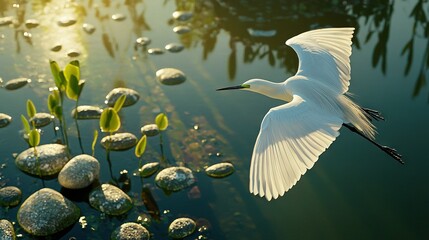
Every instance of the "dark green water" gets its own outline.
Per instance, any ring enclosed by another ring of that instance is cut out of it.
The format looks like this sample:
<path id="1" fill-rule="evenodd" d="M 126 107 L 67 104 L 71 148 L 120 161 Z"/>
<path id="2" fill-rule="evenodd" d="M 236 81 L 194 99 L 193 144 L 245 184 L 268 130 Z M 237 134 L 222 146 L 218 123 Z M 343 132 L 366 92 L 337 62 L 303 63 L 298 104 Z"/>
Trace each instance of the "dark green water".
<path id="1" fill-rule="evenodd" d="M 209 239 L 425 239 L 429 237 L 429 155 L 428 150 L 429 93 L 426 83 L 428 71 L 428 31 L 429 4 L 423 1 L 373 1 L 369 4 L 358 1 L 234 1 L 100 1 L 76 1 L 64 4 L 59 1 L 19 1 L 19 7 L 13 5 L 14 1 L 0 0 L 0 16 L 14 16 L 20 24 L 17 28 L 0 26 L 0 76 L 4 81 L 21 76 L 32 78 L 32 84 L 16 91 L 0 90 L 0 112 L 10 114 L 15 119 L 10 126 L 0 129 L 1 186 L 14 185 L 21 188 L 25 198 L 42 187 L 40 180 L 22 173 L 14 165 L 13 153 L 19 153 L 28 147 L 18 134 L 21 127 L 19 116 L 25 113 L 26 99 L 32 99 L 39 111 L 48 111 L 45 103 L 52 83 L 47 59 L 57 60 L 63 67 L 70 59 L 66 54 L 69 49 L 79 50 L 83 76 L 87 81 L 80 103 L 104 106 L 104 97 L 113 87 L 124 86 L 135 89 L 143 96 L 140 102 L 122 111 L 123 130 L 139 135 L 139 127 L 153 120 L 157 112 L 164 110 L 173 121 L 166 137 L 166 153 L 171 163 L 189 166 L 195 170 L 198 181 L 194 188 L 167 195 L 153 184 L 153 178 L 145 179 L 162 214 L 160 222 L 153 219 L 148 228 L 156 239 L 167 239 L 167 226 L 176 217 L 187 216 L 199 221 L 200 225 L 208 226 L 208 230 L 195 233 L 186 239 L 197 239 L 200 235 Z M 340 136 L 312 169 L 282 198 L 269 202 L 248 193 L 249 160 L 262 118 L 269 109 L 281 103 L 252 93 L 236 92 L 215 92 L 216 88 L 238 84 L 250 78 L 262 78 L 279 82 L 294 74 L 298 63 L 295 53 L 283 44 L 289 38 L 304 31 L 329 26 L 354 26 L 356 30 L 353 47 L 351 91 L 360 105 L 380 110 L 387 120 L 376 123 L 379 142 L 396 148 L 403 154 L 406 164 L 402 166 L 357 136 L 343 129 Z M 90 208 L 83 192 L 66 192 L 55 179 L 46 181 L 46 185 L 61 192 L 78 204 L 88 223 L 84 229 L 79 223 L 54 238 L 107 239 L 112 229 L 124 222 L 137 220 L 139 214 L 151 218 L 141 200 L 141 182 L 131 174 L 137 167 L 138 162 L 132 150 L 112 154 L 113 173 L 117 176 L 122 169 L 128 170 L 131 181 L 130 194 L 137 205 L 128 215 L 117 218 L 109 218 Z M 179 53 L 167 53 L 157 56 L 134 51 L 134 40 L 142 35 L 153 39 L 149 47 L 162 47 L 171 42 L 181 42 L 187 48 Z M 162 86 L 154 78 L 156 70 L 165 67 L 173 67 L 183 70 L 188 78 L 184 85 Z M 201 172 L 202 166 L 229 159 L 236 165 L 236 173 L 224 179 L 212 179 Z M 175 10 L 191 10 L 195 17 L 188 23 L 193 30 L 189 34 L 179 35 L 172 30 L 176 23 L 170 19 Z M 189 144 L 213 137 L 217 141 L 212 153 L 221 153 L 223 157 L 207 156 L 206 152 L 183 153 Z M 93 129 L 98 128 L 98 121 L 80 121 L 85 149 L 89 152 Z M 108 182 L 110 177 L 103 149 L 97 145 L 96 156 L 102 165 L 101 182 Z M 57 27 L 56 20 L 63 15 L 71 15 L 79 21 L 69 27 Z M 149 139 L 147 159 L 158 156 L 158 139 Z M 72 149 L 74 154 L 80 153 L 74 126 L 69 118 Z M 21 22 L 32 18 L 40 21 L 40 26 L 27 31 Z M 50 143 L 54 138 L 52 127 L 45 128 L 41 143 Z M 1 217 L 15 222 L 17 208 L 2 211 Z M 93 24 L 97 29 L 91 36 L 80 28 L 84 22 Z M 128 18 L 117 23 L 109 18 L 113 13 L 122 13 Z M 63 49 L 54 53 L 48 49 L 61 42 Z M 196 199 L 188 196 L 198 188 L 201 196 Z M 24 31 L 32 32 L 31 41 L 23 37 Z M 16 224 L 15 229 L 26 238 L 30 238 Z M 69 112 L 75 103 L 68 102 L 65 109 Z M 199 125 L 197 136 L 190 130 Z"/>

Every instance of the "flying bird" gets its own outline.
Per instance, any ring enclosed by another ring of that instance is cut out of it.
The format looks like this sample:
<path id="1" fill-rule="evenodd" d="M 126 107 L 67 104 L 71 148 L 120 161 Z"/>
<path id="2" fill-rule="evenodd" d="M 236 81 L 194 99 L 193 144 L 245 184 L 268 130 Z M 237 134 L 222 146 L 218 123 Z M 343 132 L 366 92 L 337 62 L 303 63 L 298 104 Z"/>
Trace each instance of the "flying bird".
<path id="1" fill-rule="evenodd" d="M 380 120 L 384 119 L 378 111 L 360 107 L 349 98 L 347 93 L 349 88 L 351 75 L 350 57 L 352 50 L 353 27 L 345 28 L 328 28 L 308 31 L 286 40 L 286 45 L 292 47 L 299 57 L 299 65 L 297 73 L 283 82 L 277 83 L 261 79 L 251 79 L 240 85 L 217 89 L 218 90 L 231 90 L 236 89 L 254 92 L 288 102 L 284 104 L 270 109 L 263 119 L 257 139 L 254 147 L 251 161 L 249 189 L 252 194 L 264 197 L 269 201 L 283 195 L 296 184 L 303 174 L 315 164 L 321 154 L 329 147 L 339 134 L 339 130 L 343 126 L 365 138 L 399 162 L 403 164 L 402 157 L 395 149 L 378 144 L 374 139 L 376 132 L 371 120 Z"/>

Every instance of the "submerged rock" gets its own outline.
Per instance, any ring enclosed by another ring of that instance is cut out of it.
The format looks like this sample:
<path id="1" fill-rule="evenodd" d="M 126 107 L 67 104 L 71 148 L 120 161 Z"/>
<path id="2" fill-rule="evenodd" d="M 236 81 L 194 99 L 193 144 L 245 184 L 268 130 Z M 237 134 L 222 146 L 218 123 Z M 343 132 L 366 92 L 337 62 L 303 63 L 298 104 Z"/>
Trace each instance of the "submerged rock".
<path id="1" fill-rule="evenodd" d="M 60 18 L 57 23 L 58 23 L 59 26 L 63 27 L 67 27 L 72 25 L 76 23 L 77 21 L 77 20 L 69 16 L 64 16 Z"/>
<path id="2" fill-rule="evenodd" d="M 75 223 L 79 218 L 80 214 L 80 210 L 74 203 L 67 199 L 62 194 L 52 189 L 44 188 L 32 194 L 28 199 L 26 199 L 19 209 L 17 215 L 17 219 L 20 226 L 27 232 L 36 236 L 46 236 L 54 234 L 65 229 Z"/>
<path id="3" fill-rule="evenodd" d="M 11 122 L 12 121 L 12 117 L 6 114 L 2 113 L 0 113 L 0 128 L 2 128 L 8 126 Z"/>
<path id="4" fill-rule="evenodd" d="M 90 34 L 94 33 L 96 29 L 94 25 L 88 23 L 84 23 L 82 26 L 83 30 L 87 33 Z"/>
<path id="5" fill-rule="evenodd" d="M 20 189 L 14 186 L 8 186 L 0 189 L 0 205 L 6 207 L 13 207 L 18 205 L 21 200 L 22 194 L 22 193 Z"/>
<path id="6" fill-rule="evenodd" d="M 34 28 L 40 25 L 39 21 L 35 19 L 29 19 L 25 21 L 25 26 L 29 29 Z"/>
<path id="7" fill-rule="evenodd" d="M 17 78 L 8 81 L 4 84 L 4 88 L 8 90 L 15 90 L 20 88 L 26 85 L 30 82 L 31 82 L 31 79 L 27 78 Z"/>
<path id="8" fill-rule="evenodd" d="M 110 136 L 107 136 L 101 139 L 101 145 L 106 149 L 117 151 L 125 150 L 129 149 L 133 147 L 137 144 L 138 140 L 136 136 L 131 133 L 117 133 Z"/>
<path id="9" fill-rule="evenodd" d="M 186 78 L 185 74 L 181 71 L 177 69 L 173 68 L 164 68 L 157 71 L 156 74 L 157 79 L 163 84 L 166 85 L 177 85 L 183 83 L 186 79 Z"/>
<path id="10" fill-rule="evenodd" d="M 67 56 L 72 57 L 76 57 L 80 56 L 80 52 L 79 52 L 75 50 L 69 50 L 71 51 L 67 52 Z"/>
<path id="11" fill-rule="evenodd" d="M 178 218 L 173 221 L 169 226 L 168 231 L 168 235 L 172 238 L 177 239 L 181 239 L 191 234 L 195 231 L 196 225 L 195 221 L 189 218 Z"/>
<path id="12" fill-rule="evenodd" d="M 90 155 L 82 154 L 83 155 L 78 155 L 74 157 L 63 167 L 58 176 L 58 180 L 61 186 L 70 189 L 79 189 L 84 188 L 90 185 L 99 177 L 100 167 L 99 161 Z"/>
<path id="13" fill-rule="evenodd" d="M 15 240 L 16 238 L 16 237 L 13 225 L 11 222 L 5 219 L 1 219 L 3 220 L 0 220 L 0 239 L 5 240 Z"/>
<path id="14" fill-rule="evenodd" d="M 114 14 L 111 16 L 112 20 L 117 21 L 122 21 L 126 19 L 126 16 L 120 13 L 115 13 L 117 14 Z"/>
<path id="15" fill-rule="evenodd" d="M 173 31 L 178 34 L 183 34 L 187 33 L 191 31 L 191 28 L 187 26 L 177 26 L 173 28 Z"/>
<path id="16" fill-rule="evenodd" d="M 140 96 L 138 92 L 132 89 L 126 88 L 116 88 L 112 90 L 107 94 L 105 102 L 108 106 L 113 107 L 115 103 L 120 96 L 125 95 L 126 97 L 123 107 L 130 106 L 134 104 L 139 100 Z"/>
<path id="17" fill-rule="evenodd" d="M 164 169 L 160 172 L 157 175 L 155 179 L 156 184 L 161 188 L 168 191 L 178 191 L 187 187 L 195 183 L 195 178 L 191 170 L 185 167 L 171 167 Z"/>
<path id="18" fill-rule="evenodd" d="M 144 178 L 149 177 L 155 173 L 159 169 L 160 165 L 158 162 L 150 162 L 152 163 L 147 163 L 142 166 L 138 171 L 139 171 L 139 175 Z"/>
<path id="19" fill-rule="evenodd" d="M 97 106 L 81 105 L 83 106 L 78 106 L 77 109 L 77 119 L 83 120 L 86 119 L 98 119 L 100 118 L 103 111 L 103 109 Z M 75 118 L 76 110 L 76 109 L 73 109 L 71 115 L 72 113 L 72 117 Z"/>
<path id="20" fill-rule="evenodd" d="M 231 175 L 234 171 L 234 167 L 231 163 L 225 162 L 221 163 L 218 163 L 211 166 L 205 169 L 206 174 L 209 176 L 219 178 L 225 177 Z"/>
<path id="21" fill-rule="evenodd" d="M 185 47 L 181 44 L 175 43 L 170 43 L 165 46 L 165 49 L 170 52 L 175 53 L 182 51 L 184 48 Z"/>
<path id="22" fill-rule="evenodd" d="M 98 187 L 91 192 L 89 196 L 89 202 L 92 207 L 100 211 L 109 215 L 113 215 L 115 216 L 123 214 L 129 211 L 133 206 L 131 198 L 120 189 L 118 187 L 108 184 L 103 184 Z"/>
<path id="23" fill-rule="evenodd" d="M 141 129 L 141 133 L 149 137 L 158 135 L 160 131 L 159 130 L 158 126 L 155 124 L 150 124 L 143 126 Z"/>
<path id="24" fill-rule="evenodd" d="M 186 21 L 192 18 L 193 17 L 193 13 L 192 12 L 182 11 L 174 11 L 172 15 L 174 19 L 175 19 L 179 21 Z"/>
<path id="25" fill-rule="evenodd" d="M 49 176 L 54 175 L 60 172 L 60 171 L 68 161 L 68 157 L 67 150 L 66 146 L 59 144 L 44 144 L 36 147 L 37 153 L 37 158 L 34 153 L 34 148 L 30 148 L 20 153 L 15 160 L 15 163 L 19 169 L 27 173 L 38 176 L 39 174 L 38 170 L 40 166 L 40 174 L 43 176 Z"/>
<path id="26" fill-rule="evenodd" d="M 12 24 L 14 22 L 14 18 L 11 16 L 6 16 L 8 17 L 4 17 L 0 18 L 0 26 L 6 26 Z"/>
<path id="27" fill-rule="evenodd" d="M 57 52 L 61 50 L 62 49 L 62 45 L 60 44 L 56 44 L 58 45 L 53 46 L 50 50 L 54 52 Z"/>
<path id="28" fill-rule="evenodd" d="M 164 50 L 160 48 L 151 48 L 147 50 L 148 54 L 153 55 L 160 55 L 164 54 Z"/>
<path id="29" fill-rule="evenodd" d="M 123 224 L 119 227 L 112 233 L 111 238 L 113 240 L 146 240 L 150 238 L 150 234 L 148 230 L 143 226 L 139 224 L 131 222 L 129 222 Z"/>
<path id="30" fill-rule="evenodd" d="M 139 46 L 146 46 L 150 44 L 151 43 L 151 39 L 147 37 L 140 37 L 136 39 L 136 44 Z"/>
<path id="31" fill-rule="evenodd" d="M 45 113 L 39 112 L 35 114 L 30 120 L 31 123 L 34 123 L 37 128 L 43 127 L 49 124 L 53 121 L 54 117 L 54 116 L 48 113 Z"/>

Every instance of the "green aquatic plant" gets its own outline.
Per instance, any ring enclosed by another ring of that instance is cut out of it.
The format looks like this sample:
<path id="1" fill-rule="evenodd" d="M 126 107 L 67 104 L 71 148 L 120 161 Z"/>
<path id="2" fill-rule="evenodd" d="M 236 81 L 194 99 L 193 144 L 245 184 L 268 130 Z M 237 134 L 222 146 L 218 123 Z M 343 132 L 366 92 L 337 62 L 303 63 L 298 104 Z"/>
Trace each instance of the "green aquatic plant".
<path id="1" fill-rule="evenodd" d="M 92 155 L 94 158 L 95 154 L 95 148 L 98 137 L 98 131 L 96 130 L 94 130 L 93 139 L 91 147 L 92 151 Z"/>
<path id="2" fill-rule="evenodd" d="M 138 142 L 135 148 L 135 156 L 139 159 L 139 163 L 138 167 L 139 171 L 142 167 L 142 156 L 145 151 L 147 143 L 147 136 L 145 135 L 143 135 Z"/>
<path id="3" fill-rule="evenodd" d="M 84 151 L 80 134 L 80 131 L 77 119 L 77 109 L 79 101 L 79 98 L 82 92 L 85 82 L 85 81 L 80 79 L 80 65 L 78 60 L 70 61 L 65 67 L 63 71 L 60 68 L 57 62 L 51 60 L 50 63 L 51 72 L 54 78 L 54 81 L 57 88 L 57 92 L 51 93 L 52 97 L 48 97 L 48 107 L 50 108 L 51 114 L 55 115 L 59 120 L 63 130 L 64 139 L 68 148 L 69 148 L 67 133 L 66 129 L 66 122 L 63 113 L 63 106 L 64 94 L 71 100 L 75 101 L 75 108 L 76 110 L 73 117 L 74 117 L 78 138 L 79 143 L 82 153 L 84 153 Z"/>
<path id="4" fill-rule="evenodd" d="M 155 121 L 155 123 L 160 131 L 160 144 L 161 158 L 161 162 L 165 164 L 166 160 L 164 152 L 163 143 L 163 136 L 162 132 L 166 130 L 168 126 L 168 119 L 165 113 L 160 113 L 156 116 Z"/>

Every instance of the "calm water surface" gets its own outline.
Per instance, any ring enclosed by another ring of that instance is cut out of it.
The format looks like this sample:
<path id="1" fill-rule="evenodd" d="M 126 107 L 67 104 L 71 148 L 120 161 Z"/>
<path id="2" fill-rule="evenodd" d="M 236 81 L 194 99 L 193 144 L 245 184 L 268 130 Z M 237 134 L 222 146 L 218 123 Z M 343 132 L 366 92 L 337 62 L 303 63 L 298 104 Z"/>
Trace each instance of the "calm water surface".
<path id="1" fill-rule="evenodd" d="M 13 16 L 17 22 L 16 27 L 0 26 L 0 76 L 3 81 L 19 77 L 28 77 L 33 80 L 27 87 L 14 91 L 0 90 L 0 111 L 15 118 L 10 126 L 0 129 L 0 186 L 19 185 L 25 198 L 42 187 L 40 180 L 22 173 L 15 167 L 13 155 L 27 148 L 19 133 L 21 126 L 19 115 L 25 113 L 26 99 L 32 99 L 39 111 L 47 111 L 46 100 L 53 83 L 49 70 L 48 59 L 56 60 L 63 66 L 73 58 L 81 62 L 83 78 L 87 79 L 80 103 L 103 106 L 105 96 L 112 88 L 122 86 L 136 89 L 142 96 L 138 103 L 122 110 L 123 125 L 121 130 L 139 135 L 140 126 L 151 122 L 159 111 L 167 112 L 172 124 L 166 133 L 166 153 L 171 165 L 184 165 L 193 169 L 198 179 L 196 186 L 168 195 L 154 185 L 153 177 L 142 180 L 146 190 L 152 194 L 161 213 L 160 220 L 151 217 L 141 198 L 142 182 L 132 175 L 138 164 L 132 150 L 111 154 L 113 173 L 117 177 L 126 169 L 131 180 L 128 193 L 134 200 L 136 205 L 129 214 L 116 218 L 107 217 L 89 207 L 84 192 L 70 192 L 60 188 L 57 179 L 46 181 L 46 186 L 58 190 L 78 204 L 89 225 L 85 227 L 79 224 L 53 238 L 106 239 L 112 230 L 124 222 L 135 221 L 140 217 L 149 219 L 148 228 L 155 239 L 167 239 L 167 226 L 174 219 L 181 216 L 191 217 L 208 230 L 198 231 L 186 239 L 425 239 L 429 237 L 429 158 L 427 138 L 429 134 L 429 92 L 426 84 L 429 61 L 428 31 L 429 4 L 424 1 L 341 1 L 225 1 L 221 0 L 193 1 L 23 1 L 0 0 L 0 17 Z M 356 30 L 353 47 L 351 91 L 360 105 L 380 110 L 388 120 L 376 123 L 379 142 L 395 147 L 403 154 L 406 165 L 402 166 L 362 139 L 346 130 L 295 187 L 280 199 L 269 202 L 248 193 L 248 174 L 252 149 L 262 119 L 268 109 L 281 103 L 255 94 L 240 92 L 215 92 L 216 88 L 238 84 L 250 78 L 263 78 L 279 82 L 294 74 L 298 64 L 295 53 L 282 43 L 300 32 L 328 26 L 354 26 Z M 183 52 L 152 56 L 134 48 L 135 39 L 142 36 L 149 37 L 152 41 L 149 47 L 163 47 L 172 41 L 185 45 Z M 175 86 L 162 86 L 155 80 L 155 71 L 166 66 L 183 70 L 188 78 L 185 83 Z M 221 161 L 232 161 L 236 167 L 236 173 L 224 179 L 211 179 L 202 171 L 205 166 Z M 179 35 L 171 30 L 180 23 L 170 17 L 175 10 L 193 11 L 193 18 L 185 23 L 193 30 L 189 34 Z M 89 153 L 93 130 L 98 128 L 98 121 L 80 121 L 85 151 Z M 96 156 L 102 165 L 101 182 L 108 182 L 110 178 L 104 150 L 97 145 Z M 159 142 L 157 138 L 149 140 L 148 151 L 143 158 L 148 161 L 159 159 Z M 68 119 L 73 154 L 80 154 L 74 124 Z M 56 23 L 61 16 L 72 16 L 78 23 L 68 27 L 59 27 Z M 52 142 L 55 136 L 51 126 L 43 129 L 42 143 Z M 1 217 L 15 222 L 17 208 L 1 211 Z M 28 19 L 37 19 L 41 26 L 27 30 L 22 23 Z M 92 35 L 82 31 L 82 23 L 92 23 L 97 29 Z M 126 16 L 125 21 L 112 21 L 111 14 L 120 13 Z M 79 52 L 80 57 L 70 58 L 66 53 L 72 50 Z M 59 52 L 49 51 L 56 43 L 63 46 Z M 26 238 L 30 238 L 16 224 L 15 229 Z M 66 112 L 70 112 L 74 103 L 66 102 Z M 202 148 L 204 142 L 212 144 L 209 150 Z M 31 33 L 32 38 L 24 38 L 24 31 Z"/>

